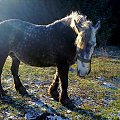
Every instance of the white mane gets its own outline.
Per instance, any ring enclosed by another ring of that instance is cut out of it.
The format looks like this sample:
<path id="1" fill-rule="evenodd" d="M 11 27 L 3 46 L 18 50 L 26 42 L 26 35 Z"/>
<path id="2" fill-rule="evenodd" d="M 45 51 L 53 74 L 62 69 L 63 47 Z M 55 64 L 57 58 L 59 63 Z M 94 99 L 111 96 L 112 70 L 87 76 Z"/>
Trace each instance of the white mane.
<path id="1" fill-rule="evenodd" d="M 80 24 L 82 28 L 83 27 L 84 28 L 89 27 L 89 26 L 92 22 L 86 19 L 88 17 L 86 16 L 85 16 L 77 12 L 72 12 L 72 13 L 64 18 L 63 19 L 63 20 L 67 19 L 66 20 L 70 18 L 73 19 L 71 21 L 71 25 L 70 25 L 72 28 L 75 27 L 75 22 L 73 21 L 76 21 L 76 23 Z"/>

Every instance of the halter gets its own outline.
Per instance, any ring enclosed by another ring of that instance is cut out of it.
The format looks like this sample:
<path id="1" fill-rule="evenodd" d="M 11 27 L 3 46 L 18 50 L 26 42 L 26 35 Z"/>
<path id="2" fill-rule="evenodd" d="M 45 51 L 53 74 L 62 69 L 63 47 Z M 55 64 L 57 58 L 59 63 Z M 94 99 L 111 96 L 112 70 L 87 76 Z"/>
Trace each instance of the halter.
<path id="1" fill-rule="evenodd" d="M 77 55 L 77 59 L 78 59 L 82 62 L 86 63 L 90 63 L 91 61 L 91 59 L 87 59 L 81 58 L 81 57 Z"/>

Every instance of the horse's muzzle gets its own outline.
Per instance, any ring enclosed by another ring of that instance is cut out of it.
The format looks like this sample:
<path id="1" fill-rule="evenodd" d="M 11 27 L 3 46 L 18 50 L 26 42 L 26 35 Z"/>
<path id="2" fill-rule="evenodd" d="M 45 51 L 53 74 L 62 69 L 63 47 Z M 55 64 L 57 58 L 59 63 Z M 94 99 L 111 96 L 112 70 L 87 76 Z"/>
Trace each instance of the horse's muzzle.
<path id="1" fill-rule="evenodd" d="M 88 75 L 91 71 L 91 67 L 88 72 L 84 72 L 84 73 L 79 70 L 77 71 L 77 75 L 80 77 L 84 77 Z"/>
<path id="2" fill-rule="evenodd" d="M 80 70 L 78 71 L 77 72 L 77 76 L 82 77 L 84 77 L 88 74 L 86 73 L 82 74 Z"/>

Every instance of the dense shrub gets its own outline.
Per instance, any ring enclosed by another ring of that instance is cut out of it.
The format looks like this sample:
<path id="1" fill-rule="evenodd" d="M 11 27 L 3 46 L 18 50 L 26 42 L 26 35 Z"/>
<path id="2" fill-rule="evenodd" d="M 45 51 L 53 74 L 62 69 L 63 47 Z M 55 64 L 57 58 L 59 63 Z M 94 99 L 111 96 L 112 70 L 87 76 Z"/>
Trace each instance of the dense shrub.
<path id="1" fill-rule="evenodd" d="M 55 20 L 63 17 L 70 13 L 72 11 L 79 11 L 84 14 L 88 16 L 88 19 L 92 20 L 94 24 L 98 19 L 101 20 L 101 28 L 98 34 L 97 38 L 99 45 L 105 46 L 107 44 L 112 43 L 111 41 L 116 39 L 119 39 L 119 37 L 115 37 L 115 39 L 114 38 L 114 36 L 118 36 L 119 34 L 117 29 L 120 27 L 118 27 L 119 21 L 119 4 L 118 6 L 119 1 L 119 0 L 75 0 L 31 0 L 0 0 L 0 21 L 7 19 L 13 18 L 17 18 L 20 19 L 34 23 L 41 24 L 47 24 L 52 22 Z M 116 42 L 120 44 L 119 40 L 118 42 L 117 40 Z M 118 7 L 116 8 L 117 5 Z"/>

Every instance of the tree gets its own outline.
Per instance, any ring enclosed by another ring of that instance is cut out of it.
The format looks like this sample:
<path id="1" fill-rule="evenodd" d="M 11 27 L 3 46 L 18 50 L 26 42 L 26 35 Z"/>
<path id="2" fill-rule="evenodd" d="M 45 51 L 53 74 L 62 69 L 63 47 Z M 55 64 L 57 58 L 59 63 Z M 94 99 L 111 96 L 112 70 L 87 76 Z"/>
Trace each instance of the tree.
<path id="1" fill-rule="evenodd" d="M 106 44 L 113 43 L 112 41 L 115 41 L 116 38 L 116 42 L 120 44 L 117 40 L 119 40 L 120 38 L 115 36 L 119 36 L 118 30 L 119 28 L 119 23 L 120 19 L 119 18 L 120 14 L 119 5 L 119 0 L 74 0 L 29 0 L 3 0 L 1 1 L 0 2 L 0 21 L 2 21 L 6 19 L 10 19 L 12 18 L 19 19 L 27 21 L 38 24 L 46 24 L 50 23 L 67 15 L 71 13 L 71 11 L 79 11 L 84 14 L 87 15 L 88 19 L 92 20 L 94 24 L 98 19 L 101 21 L 101 28 L 97 36 L 99 45 L 105 46 Z"/>

